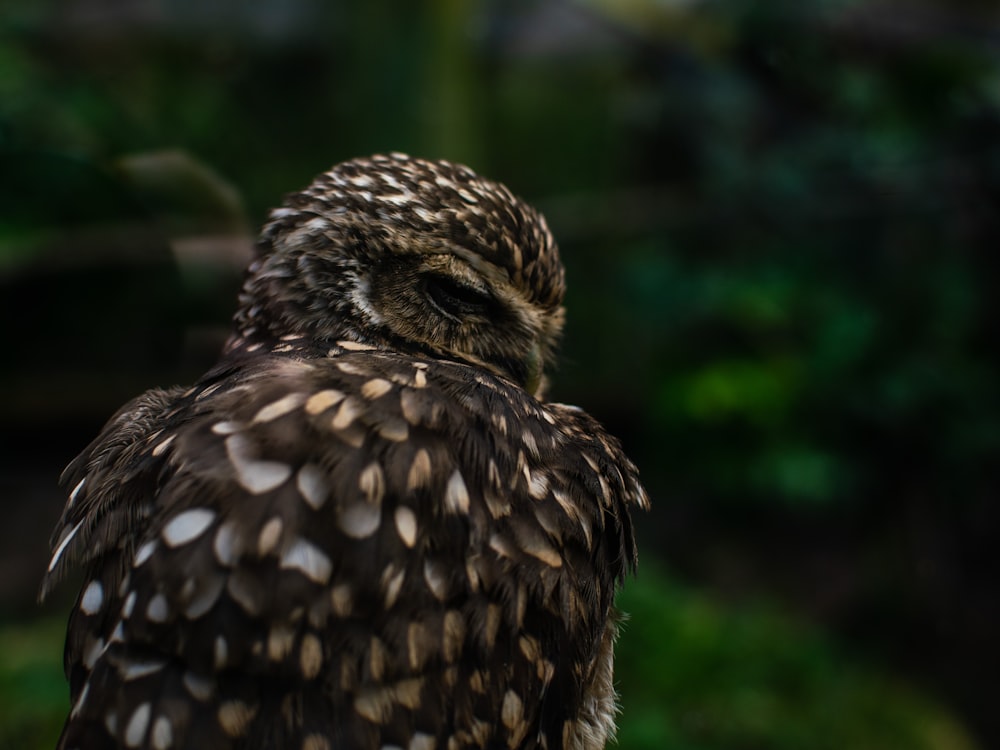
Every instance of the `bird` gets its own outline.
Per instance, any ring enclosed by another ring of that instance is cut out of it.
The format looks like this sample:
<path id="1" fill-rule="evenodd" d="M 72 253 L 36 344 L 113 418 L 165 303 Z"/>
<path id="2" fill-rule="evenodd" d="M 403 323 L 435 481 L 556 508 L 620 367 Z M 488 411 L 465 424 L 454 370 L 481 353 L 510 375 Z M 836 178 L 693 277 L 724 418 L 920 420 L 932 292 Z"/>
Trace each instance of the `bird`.
<path id="1" fill-rule="evenodd" d="M 58 746 L 64 750 L 204 748 L 326 750 L 457 750 L 461 748 L 601 749 L 613 734 L 617 709 L 612 656 L 621 618 L 614 595 L 637 561 L 633 513 L 650 505 L 636 469 L 616 439 L 582 409 L 546 400 L 548 381 L 564 319 L 565 274 L 556 243 L 542 215 L 503 186 L 459 164 L 390 153 L 340 162 L 269 214 L 240 292 L 231 332 L 216 363 L 192 386 L 151 389 L 120 409 L 60 477 L 69 497 L 53 535 L 42 598 L 72 569 L 83 581 L 68 620 L 64 659 L 72 704 Z"/>

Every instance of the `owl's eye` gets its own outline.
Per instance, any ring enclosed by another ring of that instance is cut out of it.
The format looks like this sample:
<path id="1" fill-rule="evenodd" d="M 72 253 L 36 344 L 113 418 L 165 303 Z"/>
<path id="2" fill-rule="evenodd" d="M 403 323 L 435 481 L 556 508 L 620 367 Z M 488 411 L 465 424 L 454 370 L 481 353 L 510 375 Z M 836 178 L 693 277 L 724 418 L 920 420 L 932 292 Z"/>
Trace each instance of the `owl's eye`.
<path id="1" fill-rule="evenodd" d="M 495 303 L 494 299 L 488 294 L 460 283 L 449 277 L 436 274 L 430 274 L 424 277 L 425 290 L 429 299 L 436 308 L 445 315 L 458 318 L 474 314 L 485 315 L 489 314 Z"/>

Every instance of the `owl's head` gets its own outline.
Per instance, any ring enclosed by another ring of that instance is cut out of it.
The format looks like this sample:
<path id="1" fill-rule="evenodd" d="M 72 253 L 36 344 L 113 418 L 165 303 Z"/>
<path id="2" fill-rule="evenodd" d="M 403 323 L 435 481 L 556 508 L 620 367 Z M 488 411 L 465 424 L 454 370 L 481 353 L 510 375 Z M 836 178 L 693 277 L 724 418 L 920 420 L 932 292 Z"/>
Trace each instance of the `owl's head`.
<path id="1" fill-rule="evenodd" d="M 555 243 L 542 216 L 500 184 L 480 177 L 465 166 L 394 154 L 347 161 L 322 174 L 305 190 L 288 197 L 284 206 L 273 211 L 258 243 L 259 257 L 251 266 L 241 296 L 234 340 L 272 340 L 299 335 L 318 348 L 345 339 L 405 351 L 451 357 L 480 364 L 536 392 L 563 325 L 564 272 Z"/>

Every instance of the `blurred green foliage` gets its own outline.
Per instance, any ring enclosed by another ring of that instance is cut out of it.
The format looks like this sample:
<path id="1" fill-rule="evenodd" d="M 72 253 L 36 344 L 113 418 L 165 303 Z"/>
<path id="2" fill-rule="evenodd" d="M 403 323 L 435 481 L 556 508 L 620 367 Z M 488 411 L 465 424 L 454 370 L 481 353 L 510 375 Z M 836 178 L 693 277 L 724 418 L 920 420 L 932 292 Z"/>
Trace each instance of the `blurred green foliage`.
<path id="1" fill-rule="evenodd" d="M 739 608 L 723 605 L 676 582 L 651 565 L 619 595 L 618 604 L 628 615 L 617 651 L 616 669 L 624 709 L 618 739 L 621 750 L 749 750 L 761 747 L 776 750 L 840 750 L 969 750 L 975 746 L 959 723 L 928 698 L 852 660 L 817 631 L 760 604 Z"/>
<path id="2" fill-rule="evenodd" d="M 6 10 L 0 26 L 0 316 L 5 327 L 0 412 L 16 438 L 0 476 L 46 487 L 113 409 L 144 387 L 192 380 L 210 362 L 233 301 L 234 272 L 180 254 L 178 238 L 239 231 L 327 165 L 355 155 L 393 149 L 458 160 L 509 184 L 543 210 L 561 244 L 569 274 L 568 329 L 552 395 L 584 406 L 619 434 L 641 468 L 655 507 L 640 525 L 643 570 L 658 558 L 729 605 L 696 595 L 672 579 L 644 574 L 623 597 L 633 616 L 621 643 L 624 747 L 964 747 L 961 732 L 910 685 L 933 685 L 987 747 L 1000 743 L 1000 717 L 993 708 L 1000 610 L 995 583 L 1000 402 L 998 348 L 1000 255 L 1000 62 L 992 7 L 976 0 L 636 1 L 340 3 L 317 0 L 142 3 L 42 0 Z M 20 535 L 0 550 L 31 544 L 32 569 L 44 567 L 43 536 Z M 763 599 L 816 624 L 805 632 L 757 606 Z M 195 184 L 164 167 L 190 158 Z M 33 512 L 7 487 L 8 514 Z"/>
<path id="3" fill-rule="evenodd" d="M 54 747 L 69 708 L 68 689 L 62 670 L 62 643 L 66 625 L 65 618 L 39 620 L 29 625 L 0 625 L 0 647 L 4 655 L 0 663 L 0 747 L 21 750 L 41 750 Z"/>

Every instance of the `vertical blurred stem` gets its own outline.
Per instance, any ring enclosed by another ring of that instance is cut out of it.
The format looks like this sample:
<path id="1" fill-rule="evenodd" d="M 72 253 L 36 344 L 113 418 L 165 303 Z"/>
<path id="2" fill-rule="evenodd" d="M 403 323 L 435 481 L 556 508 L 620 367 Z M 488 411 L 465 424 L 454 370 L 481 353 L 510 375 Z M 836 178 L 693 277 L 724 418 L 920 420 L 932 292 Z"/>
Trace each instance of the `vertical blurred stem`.
<path id="1" fill-rule="evenodd" d="M 470 31 L 479 4 L 457 0 L 428 0 L 422 3 L 399 3 L 394 0 L 369 0 L 363 3 L 345 5 L 343 21 L 349 32 L 344 35 L 348 50 L 344 58 L 346 74 L 339 88 L 340 95 L 355 105 L 351 115 L 358 125 L 357 135 L 365 149 L 410 151 L 416 155 L 457 160 L 476 165 L 480 157 L 476 123 L 476 79 L 474 41 Z"/>
<path id="2" fill-rule="evenodd" d="M 425 95 L 420 103 L 425 135 L 424 139 L 428 154 L 464 162 L 474 165 L 479 164 L 481 155 L 474 118 L 476 110 L 471 29 L 472 15 L 478 5 L 461 0 L 430 0 L 426 6 L 425 27 L 422 41 L 426 45 L 423 57 L 423 88 Z"/>

